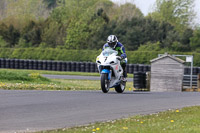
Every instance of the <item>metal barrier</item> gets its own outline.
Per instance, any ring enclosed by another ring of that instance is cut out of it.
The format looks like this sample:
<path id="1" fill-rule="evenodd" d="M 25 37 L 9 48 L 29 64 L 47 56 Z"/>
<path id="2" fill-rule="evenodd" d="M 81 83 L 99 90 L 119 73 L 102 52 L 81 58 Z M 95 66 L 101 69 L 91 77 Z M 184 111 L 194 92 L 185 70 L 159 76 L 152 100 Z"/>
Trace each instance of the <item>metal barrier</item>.
<path id="1" fill-rule="evenodd" d="M 187 89 L 190 88 L 190 76 L 192 75 L 184 75 L 183 80 L 183 89 Z M 192 78 L 192 88 L 197 89 L 198 81 L 198 75 L 193 75 Z"/>

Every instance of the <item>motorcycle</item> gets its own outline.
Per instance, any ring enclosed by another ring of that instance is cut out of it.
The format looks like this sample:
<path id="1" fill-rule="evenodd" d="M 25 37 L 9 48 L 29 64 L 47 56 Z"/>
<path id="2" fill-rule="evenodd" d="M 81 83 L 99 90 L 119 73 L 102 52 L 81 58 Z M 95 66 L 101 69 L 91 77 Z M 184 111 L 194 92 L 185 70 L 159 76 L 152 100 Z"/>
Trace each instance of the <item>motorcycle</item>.
<path id="1" fill-rule="evenodd" d="M 106 93 L 108 92 L 110 88 L 115 88 L 115 91 L 118 93 L 123 93 L 125 89 L 126 85 L 126 81 L 124 81 L 122 80 L 123 70 L 120 64 L 121 58 L 121 57 L 116 55 L 118 55 L 118 52 L 110 48 L 108 48 L 101 52 L 101 54 L 97 57 L 96 61 L 97 65 L 101 78 L 101 88 L 104 93 Z"/>

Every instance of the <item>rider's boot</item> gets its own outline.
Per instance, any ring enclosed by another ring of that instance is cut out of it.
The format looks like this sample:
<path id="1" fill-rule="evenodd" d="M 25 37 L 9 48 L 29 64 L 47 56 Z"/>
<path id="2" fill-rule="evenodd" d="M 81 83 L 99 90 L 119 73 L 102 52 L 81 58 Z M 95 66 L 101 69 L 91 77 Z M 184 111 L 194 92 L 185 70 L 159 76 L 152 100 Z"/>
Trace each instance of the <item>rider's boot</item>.
<path id="1" fill-rule="evenodd" d="M 127 78 L 126 66 L 125 62 L 124 64 L 122 64 L 123 71 L 123 75 L 121 79 L 122 81 L 127 82 L 127 81 L 126 77 Z"/>
<path id="2" fill-rule="evenodd" d="M 127 82 L 127 81 L 126 77 L 122 76 L 121 79 L 123 82 Z"/>

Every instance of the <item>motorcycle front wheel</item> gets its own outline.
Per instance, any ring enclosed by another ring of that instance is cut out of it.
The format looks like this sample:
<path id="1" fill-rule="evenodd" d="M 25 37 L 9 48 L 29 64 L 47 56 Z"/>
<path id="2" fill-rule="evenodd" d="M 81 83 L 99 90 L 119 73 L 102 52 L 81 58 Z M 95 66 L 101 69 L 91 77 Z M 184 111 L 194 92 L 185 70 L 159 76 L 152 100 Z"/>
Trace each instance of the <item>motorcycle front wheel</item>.
<path id="1" fill-rule="evenodd" d="M 101 75 L 101 88 L 104 93 L 107 93 L 109 91 L 109 87 L 108 74 L 104 73 L 102 74 Z"/>
<path id="2" fill-rule="evenodd" d="M 117 93 L 123 93 L 125 89 L 126 85 L 126 82 L 122 82 L 124 83 L 120 83 L 117 87 L 116 85 L 115 90 Z"/>

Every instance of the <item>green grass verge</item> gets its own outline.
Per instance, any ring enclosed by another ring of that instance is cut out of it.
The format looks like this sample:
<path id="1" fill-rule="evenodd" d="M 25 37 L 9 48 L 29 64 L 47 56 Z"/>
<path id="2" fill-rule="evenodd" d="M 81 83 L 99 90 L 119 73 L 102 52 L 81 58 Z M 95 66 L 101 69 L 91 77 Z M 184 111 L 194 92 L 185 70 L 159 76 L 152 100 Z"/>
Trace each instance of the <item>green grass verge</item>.
<path id="1" fill-rule="evenodd" d="M 39 72 L 43 73 L 44 74 L 43 72 L 48 72 L 45 74 L 52 73 L 48 71 L 24 70 L 20 70 L 6 69 L 0 69 L 0 87 L 1 89 L 12 90 L 100 90 L 100 81 L 82 80 L 77 80 L 57 79 L 48 79 L 44 77 L 41 76 Z M 126 90 L 132 90 L 133 86 L 132 82 L 127 82 Z M 73 74 L 78 74 L 76 75 L 80 74 L 75 72 L 70 72 Z M 62 72 L 65 73 L 67 72 Z M 83 74 L 85 73 L 80 73 Z"/>
<path id="2" fill-rule="evenodd" d="M 200 106 L 196 106 L 194 107 L 188 107 L 178 110 L 172 110 L 159 113 L 155 114 L 147 115 L 144 116 L 140 115 L 129 118 L 118 120 L 114 120 L 107 122 L 92 124 L 88 126 L 77 127 L 73 128 L 63 129 L 51 131 L 45 131 L 41 133 L 199 133 L 200 131 Z"/>
<path id="3" fill-rule="evenodd" d="M 10 82 L 6 81 L 4 82 L 0 82 L 0 87 L 1 89 L 10 90 L 100 90 L 100 81 L 84 80 L 77 80 L 59 79 L 51 79 L 51 82 L 49 83 L 41 83 L 19 82 L 14 81 Z M 126 89 L 127 90 L 132 91 L 133 89 L 132 85 L 133 86 L 132 82 L 127 82 Z M 112 87 L 111 90 L 114 90 Z"/>
<path id="4" fill-rule="evenodd" d="M 12 71 L 16 72 L 20 72 L 33 73 L 47 74 L 54 75 L 72 75 L 87 76 L 97 76 L 101 75 L 99 73 L 95 73 L 81 72 L 73 72 L 59 71 L 53 71 L 39 70 L 28 70 L 22 69 L 24 70 L 20 69 L 0 69 L 0 71 L 4 70 L 12 72 Z M 133 78 L 133 74 L 128 74 L 129 79 L 130 78 Z"/>
<path id="5" fill-rule="evenodd" d="M 16 82 L 20 82 L 24 81 L 22 82 L 39 83 L 50 83 L 50 80 L 42 76 L 38 73 L 30 73 L 25 71 L 21 71 L 7 70 L 0 70 L 0 78 L 1 82 L 14 82 L 14 83 Z"/>
<path id="6" fill-rule="evenodd" d="M 69 90 L 101 90 L 100 85 L 100 81 L 96 80 L 98 81 L 94 80 L 77 80 L 61 79 L 52 79 L 52 81 L 57 82 L 59 82 L 59 85 L 63 86 L 67 88 L 69 88 Z M 133 83 L 131 82 L 127 82 L 126 86 L 126 90 L 132 91 L 133 87 Z M 111 90 L 114 90 L 112 87 Z"/>

